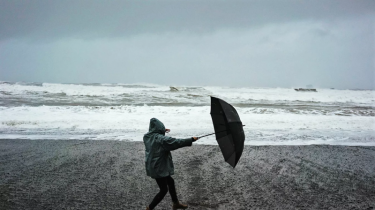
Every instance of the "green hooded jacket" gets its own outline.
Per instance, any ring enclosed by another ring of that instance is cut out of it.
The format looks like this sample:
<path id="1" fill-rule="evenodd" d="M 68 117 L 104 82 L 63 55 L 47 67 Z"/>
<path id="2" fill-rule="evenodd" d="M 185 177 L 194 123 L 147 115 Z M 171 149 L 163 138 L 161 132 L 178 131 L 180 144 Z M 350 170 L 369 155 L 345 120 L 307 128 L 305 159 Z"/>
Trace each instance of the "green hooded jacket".
<path id="1" fill-rule="evenodd" d="M 143 140 L 145 147 L 145 159 L 146 169 L 147 175 L 153 178 L 157 178 L 166 177 L 174 174 L 174 167 L 170 150 L 171 151 L 179 148 L 192 145 L 193 140 L 192 138 L 182 139 L 178 139 L 170 137 L 165 136 L 165 128 L 163 123 L 155 118 L 150 119 L 149 132 L 144 135 Z"/>

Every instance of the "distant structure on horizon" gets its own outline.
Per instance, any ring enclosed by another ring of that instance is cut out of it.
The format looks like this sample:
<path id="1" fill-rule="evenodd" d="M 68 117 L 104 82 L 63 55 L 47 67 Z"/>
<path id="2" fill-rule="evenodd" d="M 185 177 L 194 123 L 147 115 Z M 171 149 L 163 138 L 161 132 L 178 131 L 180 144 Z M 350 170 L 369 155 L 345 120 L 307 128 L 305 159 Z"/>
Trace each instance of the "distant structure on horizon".
<path id="1" fill-rule="evenodd" d="M 299 89 L 295 89 L 295 91 L 310 92 L 317 92 L 317 90 L 312 88 L 297 88 Z"/>
<path id="2" fill-rule="evenodd" d="M 307 87 L 305 88 L 301 88 L 295 89 L 295 91 L 308 92 L 317 92 L 317 90 L 312 87 L 314 86 L 310 84 L 305 86 Z"/>

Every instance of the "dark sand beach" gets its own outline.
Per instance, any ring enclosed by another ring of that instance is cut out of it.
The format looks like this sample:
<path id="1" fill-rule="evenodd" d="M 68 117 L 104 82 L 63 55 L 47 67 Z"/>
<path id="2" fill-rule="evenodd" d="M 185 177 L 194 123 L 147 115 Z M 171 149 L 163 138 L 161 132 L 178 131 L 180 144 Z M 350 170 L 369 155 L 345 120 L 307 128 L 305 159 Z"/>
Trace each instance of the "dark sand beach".
<path id="1" fill-rule="evenodd" d="M 240 162 L 234 170 L 224 161 L 218 146 L 195 145 L 172 152 L 176 169 L 174 177 L 180 201 L 189 204 L 189 209 L 309 209 L 375 209 L 375 147 L 357 147 L 318 145 L 304 146 L 246 146 Z M 142 142 L 108 141 L 66 141 L 40 140 L 36 141 L 26 140 L 0 140 L 0 209 L 140 209 L 144 209 L 158 191 L 156 182 L 145 175 L 144 162 L 144 147 Z M 171 209 L 171 199 L 168 194 L 156 209 Z"/>

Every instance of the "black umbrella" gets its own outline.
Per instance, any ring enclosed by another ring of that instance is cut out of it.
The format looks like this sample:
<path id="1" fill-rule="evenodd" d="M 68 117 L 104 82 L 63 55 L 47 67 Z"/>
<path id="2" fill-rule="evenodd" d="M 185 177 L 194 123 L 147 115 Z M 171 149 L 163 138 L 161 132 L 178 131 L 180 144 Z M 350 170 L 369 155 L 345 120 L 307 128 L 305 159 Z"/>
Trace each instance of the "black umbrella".
<path id="1" fill-rule="evenodd" d="M 222 100 L 218 98 L 211 97 L 211 115 L 214 127 L 215 133 L 210 134 L 199 137 L 199 138 L 215 134 L 216 139 L 223 154 L 225 161 L 227 162 L 234 168 L 238 162 L 242 154 L 243 150 L 245 137 L 242 123 L 237 112 L 233 106 Z"/>

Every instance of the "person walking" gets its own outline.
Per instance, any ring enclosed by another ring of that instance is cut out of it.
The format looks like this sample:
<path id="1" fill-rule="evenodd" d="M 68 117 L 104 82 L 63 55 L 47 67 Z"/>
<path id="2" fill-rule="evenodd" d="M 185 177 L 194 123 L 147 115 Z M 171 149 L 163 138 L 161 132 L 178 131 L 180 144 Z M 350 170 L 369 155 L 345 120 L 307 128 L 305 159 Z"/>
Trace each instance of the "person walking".
<path id="1" fill-rule="evenodd" d="M 170 176 L 174 174 L 174 167 L 170 150 L 171 151 L 187 146 L 191 146 L 194 141 L 198 140 L 198 138 L 194 137 L 183 139 L 178 139 L 170 137 L 165 136 L 165 132 L 166 133 L 170 132 L 170 129 L 166 129 L 163 123 L 155 118 L 150 119 L 149 132 L 146 133 L 143 138 L 143 141 L 145 145 L 145 163 L 146 171 L 147 175 L 156 180 L 160 190 L 146 209 L 147 210 L 151 210 L 155 208 L 165 196 L 169 190 L 173 203 L 172 208 L 173 210 L 180 209 L 185 209 L 189 206 L 180 203 L 177 197 L 174 181 L 174 179 Z"/>

